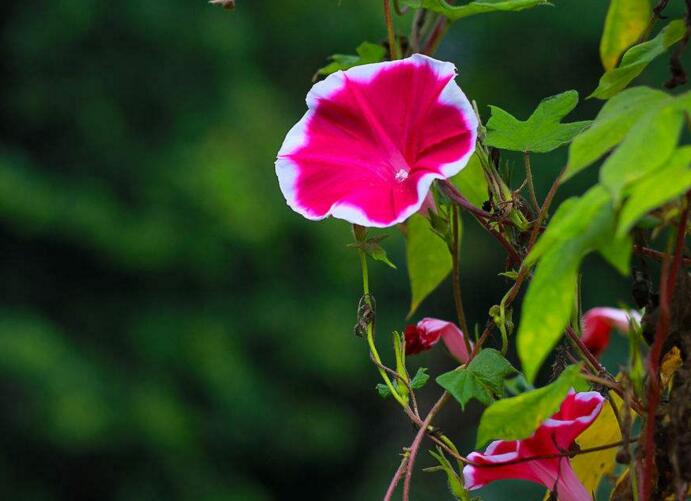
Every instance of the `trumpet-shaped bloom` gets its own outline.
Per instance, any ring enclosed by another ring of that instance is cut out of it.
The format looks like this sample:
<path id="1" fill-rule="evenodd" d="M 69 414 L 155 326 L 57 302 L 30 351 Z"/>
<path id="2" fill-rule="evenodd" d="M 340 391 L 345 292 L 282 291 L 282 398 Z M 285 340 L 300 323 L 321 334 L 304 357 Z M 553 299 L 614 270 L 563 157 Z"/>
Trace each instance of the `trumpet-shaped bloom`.
<path id="1" fill-rule="evenodd" d="M 453 323 L 433 318 L 424 318 L 415 325 L 411 325 L 407 327 L 404 333 L 406 342 L 406 354 L 411 355 L 419 353 L 430 349 L 441 339 L 444 343 L 451 354 L 462 364 L 467 362 L 470 357 L 465 344 L 463 332 Z"/>
<path id="2" fill-rule="evenodd" d="M 583 315 L 582 322 L 583 330 L 582 339 L 584 343 L 594 355 L 599 357 L 608 345 L 611 332 L 614 328 L 626 333 L 629 329 L 631 318 L 640 324 L 641 318 L 640 313 L 633 311 L 629 312 L 624 310 L 607 307 L 597 307 L 589 310 Z"/>
<path id="3" fill-rule="evenodd" d="M 522 479 L 541 484 L 557 494 L 560 501 L 591 501 L 592 497 L 577 478 L 571 466 L 569 458 L 565 456 L 542 459 L 523 460 L 530 457 L 552 455 L 568 452 L 576 438 L 595 421 L 603 406 L 604 399 L 598 392 L 588 392 L 576 393 L 572 390 L 562 403 L 559 411 L 540 425 L 537 431 L 529 438 L 516 441 L 496 441 L 491 443 L 483 453 L 473 452 L 467 457 L 473 464 L 465 466 L 463 472 L 466 487 L 471 490 L 479 488 L 496 480 L 507 479 Z"/>
<path id="4" fill-rule="evenodd" d="M 282 192 L 289 206 L 308 219 L 319 220 L 330 215 L 366 227 L 386 227 L 401 222 L 420 209 L 433 181 L 453 176 L 465 166 L 474 149 L 478 122 L 470 103 L 454 80 L 457 73 L 453 64 L 416 54 L 406 59 L 359 66 L 335 73 L 313 86 L 307 96 L 308 111 L 287 135 L 277 157 L 276 170 Z"/>

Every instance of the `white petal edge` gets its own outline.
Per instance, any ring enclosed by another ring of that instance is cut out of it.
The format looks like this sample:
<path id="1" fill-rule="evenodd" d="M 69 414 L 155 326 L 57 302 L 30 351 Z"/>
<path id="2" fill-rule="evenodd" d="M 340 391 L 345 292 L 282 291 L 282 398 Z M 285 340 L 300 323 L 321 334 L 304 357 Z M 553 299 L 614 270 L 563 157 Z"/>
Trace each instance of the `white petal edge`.
<path id="1" fill-rule="evenodd" d="M 593 391 L 575 393 L 575 399 L 579 401 L 588 402 L 591 400 L 597 400 L 598 403 L 589 414 L 568 420 L 561 420 L 550 418 L 544 421 L 542 425 L 551 428 L 560 428 L 576 422 L 582 423 L 590 425 L 596 420 L 603 406 L 605 400 L 600 393 Z M 573 395 L 574 390 L 572 388 L 569 393 Z"/>
<path id="2" fill-rule="evenodd" d="M 439 76 L 452 76 L 439 97 L 439 102 L 450 105 L 460 110 L 473 135 L 472 144 L 476 141 L 478 121 L 473 109 L 465 95 L 453 78 L 457 73 L 455 66 L 449 62 L 445 62 L 420 54 L 414 54 L 408 58 L 399 60 L 357 66 L 345 71 L 335 72 L 313 86 L 308 93 L 306 99 L 308 110 L 303 116 L 289 131 L 278 153 L 275 168 L 281 190 L 289 207 L 309 220 L 321 220 L 331 216 L 362 226 L 382 228 L 392 226 L 406 220 L 420 209 L 434 180 L 448 178 L 459 172 L 467 163 L 474 151 L 473 147 L 461 158 L 451 163 L 441 166 L 442 174 L 430 173 L 420 177 L 417 186 L 418 201 L 403 209 L 392 221 L 386 222 L 373 221 L 360 208 L 344 202 L 336 202 L 323 214 L 316 214 L 297 202 L 295 184 L 299 168 L 287 156 L 307 143 L 306 134 L 308 123 L 320 100 L 328 98 L 343 88 L 346 78 L 365 83 L 369 82 L 381 71 L 402 64 L 418 64 L 432 67 Z"/>

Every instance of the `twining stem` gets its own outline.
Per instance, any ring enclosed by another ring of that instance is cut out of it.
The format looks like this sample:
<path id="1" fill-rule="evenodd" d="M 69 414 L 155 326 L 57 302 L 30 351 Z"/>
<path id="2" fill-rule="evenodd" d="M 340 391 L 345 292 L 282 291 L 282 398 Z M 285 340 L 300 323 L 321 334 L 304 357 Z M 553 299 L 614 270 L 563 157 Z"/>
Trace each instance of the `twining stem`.
<path id="1" fill-rule="evenodd" d="M 382 501 L 390 501 L 401 478 L 407 467 L 409 457 L 409 453 L 406 451 L 404 454 L 400 464 L 390 483 L 385 495 Z"/>
<path id="2" fill-rule="evenodd" d="M 665 255 L 665 254 L 659 251 L 650 248 L 635 244 L 633 248 L 635 253 L 650 257 L 658 261 L 662 261 Z M 691 266 L 691 258 L 682 257 L 681 259 L 683 264 L 686 266 Z"/>
<path id="3" fill-rule="evenodd" d="M 682 260 L 691 193 L 686 194 L 686 201 L 677 227 L 676 242 L 672 262 L 670 263 L 669 254 L 664 258 L 662 263 L 659 287 L 660 291 L 659 312 L 654 340 L 649 354 L 648 365 L 649 374 L 648 383 L 647 413 L 645 427 L 644 461 L 640 489 L 640 496 L 642 501 L 651 500 L 653 474 L 655 455 L 654 439 L 656 419 L 656 413 L 661 391 L 659 378 L 660 360 L 664 343 L 668 335 L 671 315 L 670 308 L 670 300 L 673 295 Z"/>
<path id="4" fill-rule="evenodd" d="M 391 0 L 383 0 L 384 7 L 385 21 L 387 30 L 387 34 L 391 60 L 395 60 L 399 58 L 399 48 L 394 29 L 392 13 L 391 8 Z"/>
<path id="5" fill-rule="evenodd" d="M 383 370 L 396 380 L 396 381 L 405 386 L 412 401 L 412 409 L 408 406 L 404 408 L 405 413 L 408 415 L 412 414 L 416 416 L 418 415 L 418 408 L 414 390 L 409 379 L 403 377 L 402 375 L 388 367 L 376 361 L 372 355 L 370 354 L 371 361 L 379 368 Z M 415 419 L 413 419 L 414 423 Z"/>
<path id="6" fill-rule="evenodd" d="M 475 206 L 461 194 L 459 190 L 448 180 L 444 180 L 439 182 L 439 186 L 448 197 L 459 206 L 465 209 L 475 215 L 487 219 L 491 219 L 493 215 Z"/>
<path id="7" fill-rule="evenodd" d="M 433 30 L 423 48 L 422 53 L 430 56 L 434 54 L 448 30 L 449 24 L 444 16 L 439 16 L 438 20 L 433 29 Z"/>
<path id="8" fill-rule="evenodd" d="M 372 321 L 368 321 L 367 328 L 367 342 L 369 346 L 371 356 L 377 364 L 377 368 L 381 376 L 393 397 L 405 408 L 407 404 L 397 392 L 385 370 L 381 369 L 383 365 L 374 342 L 374 330 Z M 363 295 L 366 303 L 371 309 L 372 305 L 370 297 L 367 262 L 365 252 L 361 249 L 359 249 L 363 286 Z"/>
<path id="9" fill-rule="evenodd" d="M 423 439 L 432 420 L 443 407 L 450 397 L 449 393 L 445 391 L 440 398 L 434 405 L 422 423 L 409 450 L 409 457 L 407 469 L 404 482 L 403 501 L 409 501 L 410 488 L 410 484 L 415 460 Z"/>
<path id="10" fill-rule="evenodd" d="M 511 460 L 494 463 L 475 464 L 469 461 L 468 464 L 478 467 L 487 468 L 494 468 L 523 463 L 531 461 L 540 460 L 553 459 L 563 457 L 574 457 L 578 455 L 591 453 L 621 446 L 625 444 L 637 441 L 639 437 L 634 437 L 626 441 L 620 441 L 582 449 L 572 452 L 567 451 L 558 453 L 522 457 Z"/>
<path id="11" fill-rule="evenodd" d="M 547 216 L 549 209 L 559 187 L 563 175 L 566 169 L 565 165 L 553 183 L 544 200 L 542 205 L 539 210 L 537 218 L 533 224 L 527 247 L 526 254 L 529 254 L 537 240 L 542 225 Z M 531 268 L 522 263 L 520 270 L 514 284 L 507 294 L 506 298 L 504 302 L 506 306 L 510 305 L 516 297 L 524 280 L 525 280 Z"/>
<path id="12" fill-rule="evenodd" d="M 606 369 L 602 366 L 597 358 L 589 349 L 571 326 L 566 326 L 565 332 L 570 341 L 573 343 L 580 353 L 582 357 L 594 374 L 607 374 Z"/>
<path id="13" fill-rule="evenodd" d="M 627 444 L 637 442 L 640 437 L 633 437 L 628 439 L 622 440 L 616 442 L 604 444 L 587 448 L 583 448 L 573 451 L 566 451 L 548 454 L 527 456 L 505 461 L 494 463 L 477 463 L 461 455 L 456 451 L 446 448 L 446 452 L 455 459 L 464 465 L 468 465 L 480 468 L 493 468 L 523 463 L 532 461 L 558 458 L 563 457 L 567 457 L 572 458 L 579 455 L 587 454 L 621 446 Z"/>
<path id="14" fill-rule="evenodd" d="M 492 217 L 492 215 L 472 205 L 468 200 L 464 198 L 452 184 L 446 181 L 440 183 L 440 187 L 449 198 L 457 205 L 469 211 L 482 226 L 503 246 L 507 253 L 511 262 L 517 266 L 520 265 L 520 257 L 510 242 L 506 239 L 502 233 L 492 228 L 488 220 Z"/>
<path id="15" fill-rule="evenodd" d="M 545 219 L 555 195 L 557 191 L 566 168 L 566 165 L 561 171 L 553 183 L 540 209 L 536 220 L 533 225 L 526 251 L 526 255 L 530 252 L 536 241 L 540 231 L 541 226 Z M 523 283 L 527 277 L 530 270 L 530 266 L 526 266 L 519 259 L 520 269 L 512 287 L 503 298 L 501 303 L 504 309 L 510 306 L 517 296 Z M 474 347 L 471 355 L 471 359 L 479 352 L 490 333 L 492 328 L 493 322 L 489 320 L 482 334 Z"/>
<path id="16" fill-rule="evenodd" d="M 658 19 L 662 18 L 662 13 L 667 6 L 670 0 L 659 0 L 655 7 L 652 10 L 652 14 L 650 19 L 646 27 L 635 44 L 639 44 L 643 42 L 648 39 L 653 28 Z"/>
<path id="17" fill-rule="evenodd" d="M 452 257 L 452 275 L 454 302 L 460 328 L 463 333 L 463 337 L 466 347 L 467 353 L 470 354 L 472 350 L 471 344 L 469 338 L 469 332 L 466 320 L 462 299 L 460 279 L 460 268 L 459 264 L 460 244 L 459 226 L 460 224 L 458 207 L 454 205 L 452 208 L 452 247 L 451 251 Z"/>
<path id="18" fill-rule="evenodd" d="M 524 163 L 527 183 L 530 199 L 537 214 L 540 210 L 540 206 L 537 200 L 534 187 L 532 171 L 531 166 L 529 153 L 526 151 L 524 154 Z"/>

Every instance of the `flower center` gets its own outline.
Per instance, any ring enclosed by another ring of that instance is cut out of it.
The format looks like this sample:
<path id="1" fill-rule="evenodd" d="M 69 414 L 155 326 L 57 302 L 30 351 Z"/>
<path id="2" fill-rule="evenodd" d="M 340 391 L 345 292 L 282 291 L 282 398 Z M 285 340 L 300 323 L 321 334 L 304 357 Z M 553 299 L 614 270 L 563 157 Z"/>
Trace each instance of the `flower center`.
<path id="1" fill-rule="evenodd" d="M 399 182 L 401 182 L 405 181 L 408 177 L 408 171 L 402 168 L 396 172 L 395 176 L 395 180 Z"/>

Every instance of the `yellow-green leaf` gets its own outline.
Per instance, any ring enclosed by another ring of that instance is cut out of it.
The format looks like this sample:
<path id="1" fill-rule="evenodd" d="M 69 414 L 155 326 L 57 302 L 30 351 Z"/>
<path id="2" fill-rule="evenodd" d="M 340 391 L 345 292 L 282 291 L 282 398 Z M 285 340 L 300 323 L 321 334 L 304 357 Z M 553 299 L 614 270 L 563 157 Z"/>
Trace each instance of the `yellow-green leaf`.
<path id="1" fill-rule="evenodd" d="M 598 487 L 603 478 L 613 472 L 616 465 L 615 459 L 618 448 L 614 447 L 595 452 L 577 455 L 571 460 L 571 464 L 577 476 L 584 486 L 587 492 L 597 492 Z M 610 402 L 606 401 L 604 406 L 596 421 L 575 440 L 581 449 L 585 449 L 618 442 L 622 440 L 620 429 Z M 618 409 L 622 409 L 622 400 L 611 392 Z M 551 492 L 547 491 L 542 501 L 550 500 Z"/>
<path id="2" fill-rule="evenodd" d="M 596 492 L 603 477 L 613 471 L 616 464 L 615 459 L 618 448 L 614 447 L 599 451 L 575 456 L 571 462 L 574 471 L 585 487 L 587 492 Z M 623 438 L 610 401 L 606 401 L 604 406 L 597 420 L 576 439 L 577 444 L 583 449 L 619 442 Z M 618 408 L 622 408 L 622 402 L 614 393 L 610 392 Z"/>
<path id="3" fill-rule="evenodd" d="M 619 237 L 625 235 L 649 211 L 683 194 L 691 188 L 691 146 L 685 146 L 678 149 L 672 154 L 664 165 L 637 182 L 627 192 L 628 198 L 621 209 L 617 233 Z"/>
<path id="4" fill-rule="evenodd" d="M 407 242 L 406 249 L 409 277 L 412 295 L 410 310 L 408 316 L 412 316 L 423 300 L 441 283 L 451 270 L 452 266 L 451 256 L 447 244 L 438 234 L 434 232 L 428 220 L 422 216 L 416 214 L 409 218 L 407 224 Z"/>
<path id="5" fill-rule="evenodd" d="M 611 70 L 616 66 L 622 54 L 639 39 L 646 27 L 651 17 L 651 6 L 649 0 L 611 0 L 600 45 L 600 56 L 605 70 Z"/>
<path id="6" fill-rule="evenodd" d="M 623 57 L 619 66 L 606 72 L 600 79 L 598 86 L 590 96 L 600 99 L 608 99 L 622 90 L 647 67 L 649 63 L 662 54 L 670 47 L 682 39 L 687 30 L 683 19 L 672 20 L 656 37 L 648 41 L 634 46 L 627 50 Z"/>
<path id="7" fill-rule="evenodd" d="M 451 178 L 452 183 L 457 187 L 464 197 L 477 207 L 481 207 L 484 202 L 489 198 L 487 181 L 481 164 L 477 154 L 473 154 L 467 164 L 458 174 Z"/>

